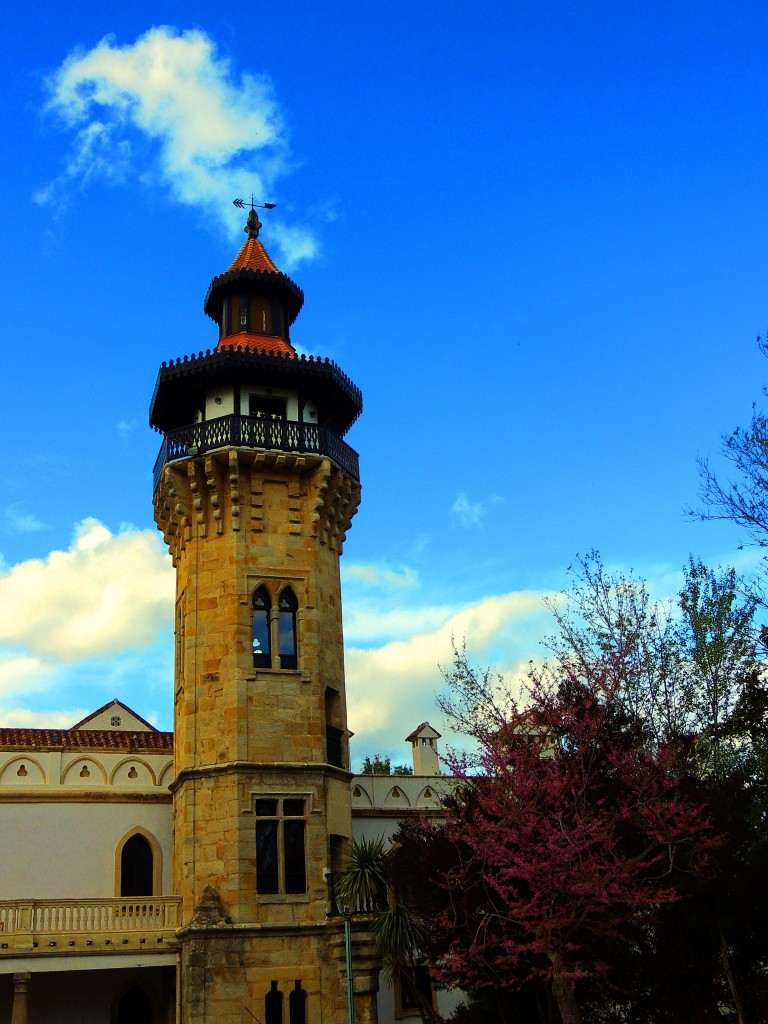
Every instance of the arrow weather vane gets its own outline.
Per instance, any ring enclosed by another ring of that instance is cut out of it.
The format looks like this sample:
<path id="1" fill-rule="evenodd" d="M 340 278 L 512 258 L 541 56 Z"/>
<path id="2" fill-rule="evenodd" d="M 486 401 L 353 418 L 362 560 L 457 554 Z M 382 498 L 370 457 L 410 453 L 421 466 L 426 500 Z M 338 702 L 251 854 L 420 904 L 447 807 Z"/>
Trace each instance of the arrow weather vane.
<path id="1" fill-rule="evenodd" d="M 276 204 L 272 203 L 257 204 L 252 193 L 250 201 L 237 198 L 233 200 L 233 205 L 240 209 L 244 209 L 247 204 L 250 208 L 247 220 L 244 230 L 248 237 L 254 239 L 258 238 L 259 231 L 262 225 L 256 212 L 257 207 L 270 210 L 276 208 Z"/>
<path id="2" fill-rule="evenodd" d="M 276 204 L 267 202 L 268 203 L 260 204 L 256 203 L 252 193 L 250 201 L 239 198 L 234 199 L 233 203 L 237 208 L 244 209 L 247 203 L 251 210 L 255 210 L 257 208 L 269 209 L 270 210 L 276 208 Z"/>

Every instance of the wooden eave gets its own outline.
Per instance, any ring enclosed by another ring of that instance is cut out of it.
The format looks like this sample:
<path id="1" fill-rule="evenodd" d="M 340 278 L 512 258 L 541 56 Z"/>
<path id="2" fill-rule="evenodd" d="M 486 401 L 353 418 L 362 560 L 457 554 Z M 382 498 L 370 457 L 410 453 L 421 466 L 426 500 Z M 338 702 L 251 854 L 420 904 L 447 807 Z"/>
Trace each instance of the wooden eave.
<path id="1" fill-rule="evenodd" d="M 202 392 L 236 383 L 307 390 L 318 406 L 318 423 L 342 438 L 361 413 L 363 402 L 360 390 L 333 361 L 312 356 L 257 351 L 234 347 L 226 347 L 162 364 L 158 374 L 150 406 L 150 425 L 163 433 L 194 422 Z"/>

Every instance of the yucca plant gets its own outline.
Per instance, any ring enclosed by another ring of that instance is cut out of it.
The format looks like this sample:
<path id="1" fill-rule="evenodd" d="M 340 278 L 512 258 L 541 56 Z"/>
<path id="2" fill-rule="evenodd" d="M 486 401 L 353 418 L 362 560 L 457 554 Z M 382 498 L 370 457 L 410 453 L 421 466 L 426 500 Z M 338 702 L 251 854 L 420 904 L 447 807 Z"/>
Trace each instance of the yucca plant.
<path id="1" fill-rule="evenodd" d="M 382 910 L 387 905 L 388 877 L 387 870 L 388 856 L 383 835 L 370 840 L 363 837 L 348 844 L 346 866 L 336 880 L 336 899 L 340 909 L 345 906 L 353 910 L 373 912 Z"/>

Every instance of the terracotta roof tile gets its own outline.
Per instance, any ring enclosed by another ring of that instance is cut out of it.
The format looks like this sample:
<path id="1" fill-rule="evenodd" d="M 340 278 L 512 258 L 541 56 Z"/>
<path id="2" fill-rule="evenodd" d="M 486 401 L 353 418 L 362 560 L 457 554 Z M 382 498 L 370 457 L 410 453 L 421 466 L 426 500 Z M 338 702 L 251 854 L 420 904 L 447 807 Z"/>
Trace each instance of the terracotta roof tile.
<path id="1" fill-rule="evenodd" d="M 217 350 L 224 348 L 240 348 L 250 351 L 259 351 L 269 353 L 281 353 L 291 356 L 296 356 L 295 350 L 291 344 L 282 337 L 243 332 L 221 338 L 217 345 Z"/>
<path id="2" fill-rule="evenodd" d="M 230 267 L 227 272 L 239 269 L 246 269 L 276 273 L 280 272 L 269 256 L 260 240 L 256 238 L 248 238 Z"/>
<path id="3" fill-rule="evenodd" d="M 84 729 L 68 730 L 21 728 L 0 728 L 0 749 L 22 749 L 26 750 L 43 748 L 66 749 L 117 749 L 159 751 L 173 751 L 173 732 L 149 731 L 91 730 Z"/>

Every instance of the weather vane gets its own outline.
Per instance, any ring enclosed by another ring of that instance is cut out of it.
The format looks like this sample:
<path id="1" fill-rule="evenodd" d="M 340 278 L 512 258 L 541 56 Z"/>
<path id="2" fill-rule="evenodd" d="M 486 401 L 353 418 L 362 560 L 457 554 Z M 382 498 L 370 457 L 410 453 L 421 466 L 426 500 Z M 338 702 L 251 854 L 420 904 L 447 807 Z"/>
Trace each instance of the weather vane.
<path id="1" fill-rule="evenodd" d="M 247 204 L 250 208 L 247 220 L 244 230 L 248 237 L 254 239 L 258 238 L 259 232 L 262 225 L 256 212 L 257 207 L 270 210 L 276 208 L 276 204 L 272 203 L 257 204 L 252 193 L 250 201 L 237 198 L 233 200 L 233 205 L 240 209 L 245 209 Z"/>
<path id="2" fill-rule="evenodd" d="M 270 210 L 276 208 L 276 204 L 267 202 L 268 203 L 260 204 L 256 203 L 252 193 L 250 201 L 239 198 L 234 199 L 233 203 L 237 208 L 244 209 L 247 204 L 253 212 L 256 208 L 261 208 Z"/>

